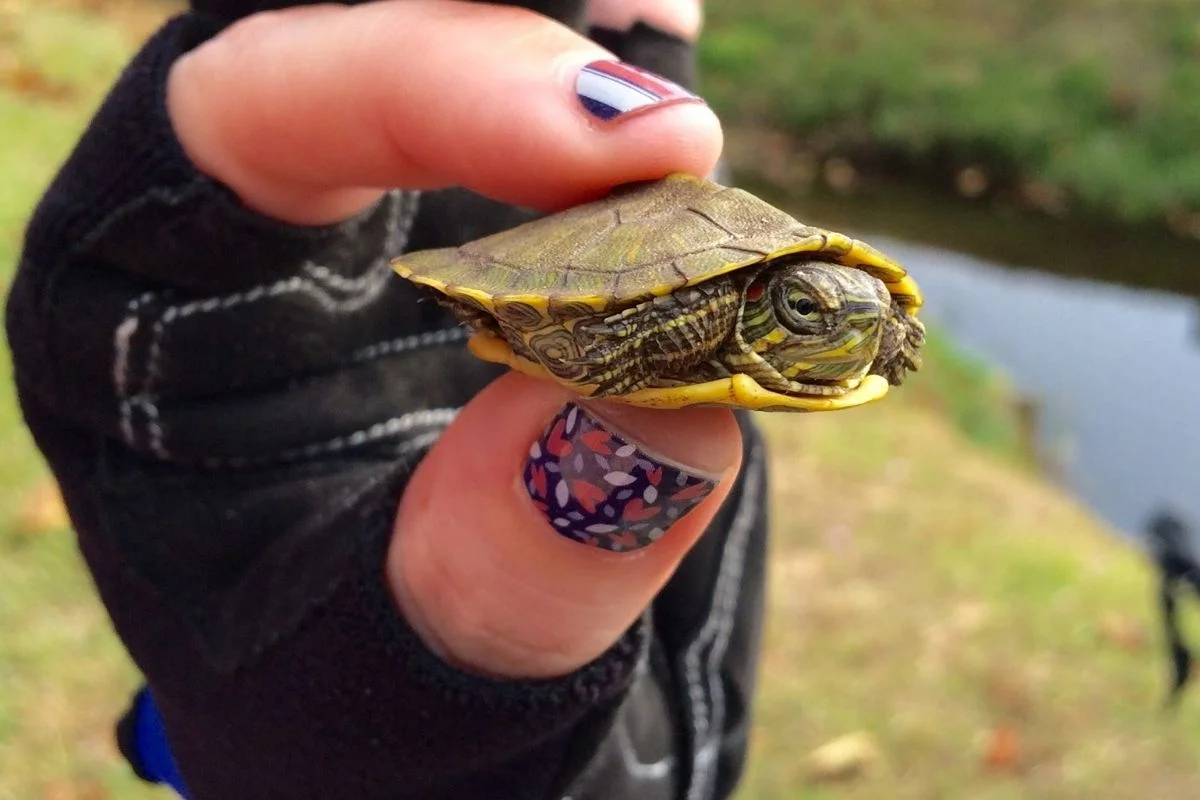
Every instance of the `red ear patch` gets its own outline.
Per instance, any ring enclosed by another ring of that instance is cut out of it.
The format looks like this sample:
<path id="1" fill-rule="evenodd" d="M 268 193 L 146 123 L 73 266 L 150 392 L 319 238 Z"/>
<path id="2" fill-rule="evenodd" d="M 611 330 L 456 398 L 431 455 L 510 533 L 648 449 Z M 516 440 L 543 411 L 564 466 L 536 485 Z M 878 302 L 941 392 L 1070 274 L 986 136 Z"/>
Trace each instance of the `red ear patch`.
<path id="1" fill-rule="evenodd" d="M 751 302 L 755 302 L 761 299 L 764 292 L 764 289 L 761 283 L 756 282 L 749 286 L 746 292 L 746 299 Z"/>

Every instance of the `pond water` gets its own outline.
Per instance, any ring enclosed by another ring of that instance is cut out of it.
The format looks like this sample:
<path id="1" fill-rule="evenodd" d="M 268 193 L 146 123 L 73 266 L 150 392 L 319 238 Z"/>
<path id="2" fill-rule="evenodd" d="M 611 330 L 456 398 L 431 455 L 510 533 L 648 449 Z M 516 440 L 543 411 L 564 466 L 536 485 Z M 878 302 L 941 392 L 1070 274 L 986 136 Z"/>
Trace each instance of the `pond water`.
<path id="1" fill-rule="evenodd" d="M 925 317 L 949 332 L 959 345 L 1003 369 L 1020 393 L 1039 404 L 1039 447 L 1054 463 L 1054 471 L 1065 485 L 1120 532 L 1139 538 L 1152 515 L 1168 511 L 1190 527 L 1198 550 L 1200 529 L 1200 245 L 1161 235 L 1092 229 L 991 210 L 950 208 L 929 199 L 893 196 L 861 200 L 809 197 L 788 204 L 804 220 L 836 226 L 872 241 L 914 271 L 928 299 Z"/>
<path id="2" fill-rule="evenodd" d="M 1021 393 L 1036 398 L 1040 406 L 1039 431 L 1044 455 L 1059 462 L 1065 484 L 1122 531 L 1138 534 L 1153 514 L 1168 508 L 1184 519 L 1200 522 L 1200 318 L 1196 301 L 1181 296 L 1012 269 L 957 253 L 882 238 L 877 241 L 892 255 L 917 270 L 928 299 L 926 318 L 941 324 L 959 344 L 1005 369 Z"/>

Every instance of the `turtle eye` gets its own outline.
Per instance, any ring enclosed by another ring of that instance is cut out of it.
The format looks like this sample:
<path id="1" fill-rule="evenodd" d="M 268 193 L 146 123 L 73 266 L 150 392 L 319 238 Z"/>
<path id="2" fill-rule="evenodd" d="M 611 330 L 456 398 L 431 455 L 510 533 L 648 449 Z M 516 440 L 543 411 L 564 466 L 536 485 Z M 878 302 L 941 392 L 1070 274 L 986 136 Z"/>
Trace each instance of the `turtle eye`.
<path id="1" fill-rule="evenodd" d="M 794 284 L 784 286 L 777 297 L 776 308 L 781 323 L 786 327 L 798 333 L 809 334 L 822 332 L 825 327 L 825 316 L 821 304 L 803 287 Z"/>
<path id="2" fill-rule="evenodd" d="M 801 297 L 792 302 L 792 307 L 796 314 L 802 317 L 807 317 L 815 313 L 817 309 L 816 305 L 809 297 Z"/>

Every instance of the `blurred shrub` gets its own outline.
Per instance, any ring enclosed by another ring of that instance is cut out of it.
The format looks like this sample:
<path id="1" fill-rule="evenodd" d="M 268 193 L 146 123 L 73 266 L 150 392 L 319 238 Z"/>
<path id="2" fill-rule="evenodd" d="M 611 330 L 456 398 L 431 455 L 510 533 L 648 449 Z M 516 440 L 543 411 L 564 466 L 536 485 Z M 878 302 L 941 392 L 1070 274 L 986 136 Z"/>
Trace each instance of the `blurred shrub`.
<path id="1" fill-rule="evenodd" d="M 706 96 L 728 121 L 779 128 L 814 141 L 820 147 L 881 149 L 911 166 L 979 164 L 994 174 L 1046 183 L 1062 191 L 1076 209 L 1133 222 L 1160 220 L 1172 211 L 1200 211 L 1200 68 L 1200 4 L 1194 0 L 1016 0 L 1004 4 L 942 0 L 848 0 L 796 3 L 785 0 L 709 0 L 709 24 L 701 55 Z"/>

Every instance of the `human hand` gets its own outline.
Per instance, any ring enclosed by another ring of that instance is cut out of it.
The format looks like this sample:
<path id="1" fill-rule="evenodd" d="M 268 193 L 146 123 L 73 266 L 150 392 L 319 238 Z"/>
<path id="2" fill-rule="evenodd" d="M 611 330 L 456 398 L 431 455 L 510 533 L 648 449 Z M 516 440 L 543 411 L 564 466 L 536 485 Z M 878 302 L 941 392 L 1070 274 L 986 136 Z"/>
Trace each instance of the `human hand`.
<path id="1" fill-rule="evenodd" d="M 662 101 L 607 120 L 588 112 L 575 91 L 582 67 L 610 55 L 565 27 L 525 10 L 447 0 L 406 0 L 349 7 L 314 6 L 262 14 L 237 24 L 175 63 L 168 86 L 168 107 L 177 135 L 195 164 L 261 213 L 298 225 L 344 220 L 374 203 L 386 188 L 430 189 L 458 184 L 498 200 L 551 211 L 598 196 L 617 184 L 678 171 L 706 175 L 722 147 L 718 122 L 708 107 L 649 75 Z M 573 404 L 563 388 L 508 374 L 469 403 L 416 470 L 400 502 L 384 573 L 399 610 L 432 650 L 463 668 L 500 677 L 546 677 L 569 673 L 601 655 L 635 621 L 712 518 L 739 467 L 741 439 L 731 414 L 721 410 L 652 411 L 606 403 Z M 616 85 L 593 74 L 588 93 L 619 108 L 638 95 L 595 94 Z M 614 526 L 606 506 L 624 522 Z"/>

